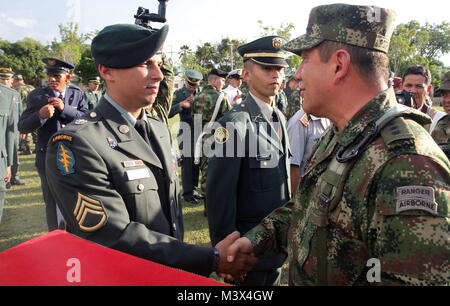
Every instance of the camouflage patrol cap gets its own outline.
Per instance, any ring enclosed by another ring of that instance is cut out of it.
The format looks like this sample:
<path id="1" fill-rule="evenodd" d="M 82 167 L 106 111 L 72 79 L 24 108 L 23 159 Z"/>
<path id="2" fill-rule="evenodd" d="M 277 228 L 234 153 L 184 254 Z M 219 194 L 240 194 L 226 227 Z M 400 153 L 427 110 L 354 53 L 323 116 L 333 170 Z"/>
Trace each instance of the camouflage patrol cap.
<path id="1" fill-rule="evenodd" d="M 154 31 L 138 25 L 132 24 L 114 24 L 106 27 L 100 31 L 92 41 L 91 50 L 92 55 L 97 63 L 110 68 L 129 68 L 134 67 L 144 62 L 160 51 L 168 32 L 168 25 L 163 26 L 161 29 Z"/>
<path id="2" fill-rule="evenodd" d="M 19 80 L 24 80 L 22 75 L 21 74 L 18 74 L 14 75 L 14 80 L 21 81 Z"/>
<path id="3" fill-rule="evenodd" d="M 435 91 L 435 96 L 441 96 L 444 92 L 445 91 L 450 91 L 450 71 L 447 71 L 441 78 L 441 84 L 439 88 Z"/>
<path id="4" fill-rule="evenodd" d="M 299 55 L 301 51 L 308 50 L 319 45 L 323 41 L 328 40 L 384 52 L 387 53 L 389 49 L 390 39 L 393 33 L 396 14 L 394 11 L 388 9 L 370 6 L 360 6 L 344 4 L 332 4 L 314 7 L 310 13 L 306 34 L 299 37 L 289 42 L 283 46 L 283 49 Z"/>

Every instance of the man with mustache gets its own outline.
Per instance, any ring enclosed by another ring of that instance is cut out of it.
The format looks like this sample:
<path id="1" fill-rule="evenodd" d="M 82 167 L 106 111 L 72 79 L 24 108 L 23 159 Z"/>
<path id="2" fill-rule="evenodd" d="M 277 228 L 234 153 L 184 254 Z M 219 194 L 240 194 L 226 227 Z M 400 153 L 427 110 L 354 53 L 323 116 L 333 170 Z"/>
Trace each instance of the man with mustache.
<path id="1" fill-rule="evenodd" d="M 294 199 L 270 214 L 258 225 L 249 231 L 231 246 L 228 255 L 231 262 L 237 250 L 260 257 L 270 252 L 289 253 L 289 285 L 445 285 L 449 282 L 448 214 L 450 199 L 450 162 L 421 124 L 431 122 L 429 117 L 414 109 L 398 104 L 391 84 L 388 50 L 395 23 L 395 12 L 385 8 L 339 4 L 317 6 L 311 10 L 306 33 L 286 44 L 283 49 L 301 56 L 302 61 L 295 75 L 300 82 L 300 89 L 304 98 L 303 108 L 308 114 L 329 118 L 332 124 L 314 150 Z"/>
<path id="2" fill-rule="evenodd" d="M 426 114 L 431 117 L 432 121 L 432 126 L 427 125 L 423 126 L 431 133 L 434 126 L 438 120 L 442 118 L 446 114 L 437 110 L 432 107 L 433 102 L 429 96 L 432 87 L 431 84 L 431 73 L 429 69 L 423 66 L 419 65 L 414 65 L 406 69 L 403 75 L 402 82 L 403 89 L 412 94 L 414 98 L 415 105 L 406 105 L 416 109 Z"/>
<path id="3" fill-rule="evenodd" d="M 208 211 L 208 218 L 211 240 L 213 244 L 221 240 L 229 234 L 236 230 L 243 234 L 257 224 L 269 213 L 290 199 L 289 166 L 289 144 L 285 117 L 275 105 L 275 96 L 279 90 L 284 77 L 284 68 L 288 66 L 281 48 L 286 40 L 278 36 L 268 36 L 241 46 L 237 50 L 243 58 L 244 64 L 242 75 L 249 86 L 249 94 L 243 102 L 235 105 L 219 122 L 215 129 L 213 154 L 209 161 L 206 202 Z M 281 267 L 286 259 L 286 255 L 271 253 L 261 258 L 259 262 L 246 276 L 243 285 L 256 286 L 271 286 L 280 284 Z"/>
<path id="4" fill-rule="evenodd" d="M 27 107 L 20 117 L 18 126 L 20 133 L 24 134 L 31 133 L 37 129 L 36 158 L 35 164 L 41 181 L 41 186 L 46 207 L 46 214 L 48 229 L 50 231 L 64 228 L 64 221 L 61 214 L 58 209 L 54 198 L 49 189 L 46 177 L 45 166 L 45 159 L 48 141 L 52 135 L 63 127 L 84 114 L 88 109 L 82 90 L 75 85 L 69 85 L 70 77 L 70 70 L 75 69 L 71 63 L 55 58 L 46 57 L 41 60 L 45 63 L 45 72 L 47 76 L 48 85 L 44 88 L 38 88 L 29 93 L 26 101 Z"/>
<path id="5" fill-rule="evenodd" d="M 163 62 L 161 49 L 168 32 L 168 25 L 154 31 L 134 24 L 115 24 L 104 28 L 92 41 L 91 51 L 100 75 L 107 85 L 107 90 L 96 108 L 55 134 L 49 141 L 46 169 L 51 190 L 55 197 L 67 223 L 67 230 L 77 236 L 114 249 L 162 264 L 206 276 L 216 271 L 237 276 L 245 272 L 247 255 L 236 265 L 227 263 L 224 248 L 240 236 L 234 232 L 223 242 L 218 243 L 215 248 L 190 245 L 183 242 L 184 231 L 176 155 L 169 129 L 165 121 L 154 117 L 149 110 L 156 105 L 164 76 L 162 72 Z"/>

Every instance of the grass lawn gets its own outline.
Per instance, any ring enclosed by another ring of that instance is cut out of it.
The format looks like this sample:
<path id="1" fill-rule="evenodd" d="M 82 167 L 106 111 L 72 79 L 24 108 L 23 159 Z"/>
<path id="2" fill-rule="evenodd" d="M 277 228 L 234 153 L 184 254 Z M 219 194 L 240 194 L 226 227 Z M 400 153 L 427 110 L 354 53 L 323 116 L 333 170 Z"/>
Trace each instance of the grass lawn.
<path id="1" fill-rule="evenodd" d="M 22 186 L 14 185 L 11 189 L 7 190 L 2 222 L 0 224 L 0 252 L 1 252 L 24 242 L 47 233 L 47 229 L 44 203 L 41 190 L 39 177 L 34 165 L 36 155 L 32 155 L 22 155 L 19 157 L 20 161 L 19 176 L 26 184 Z M 207 219 L 203 214 L 203 201 L 196 205 L 183 202 L 183 211 L 185 232 L 184 241 L 188 243 L 204 246 L 210 246 L 210 240 Z M 170 121 L 172 133 L 175 141 L 178 129 L 178 115 Z M 282 276 L 282 284 L 287 284 L 287 263 Z M 221 281 L 213 272 L 211 278 Z"/>

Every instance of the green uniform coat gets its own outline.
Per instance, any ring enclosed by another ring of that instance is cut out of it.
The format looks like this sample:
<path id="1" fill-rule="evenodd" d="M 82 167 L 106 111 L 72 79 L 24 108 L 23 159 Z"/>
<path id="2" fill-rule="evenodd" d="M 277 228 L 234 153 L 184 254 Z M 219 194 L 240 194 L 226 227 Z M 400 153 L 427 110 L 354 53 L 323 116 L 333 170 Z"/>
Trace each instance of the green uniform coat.
<path id="1" fill-rule="evenodd" d="M 97 108 L 56 133 L 49 141 L 46 163 L 47 177 L 52 191 L 67 223 L 67 230 L 75 235 L 111 248 L 162 264 L 203 275 L 209 275 L 212 271 L 213 249 L 183 243 L 183 228 L 181 202 L 179 195 L 179 189 L 176 158 L 171 146 L 171 136 L 166 123 L 147 116 L 150 124 L 151 149 L 135 129 L 106 99 L 102 98 Z"/>

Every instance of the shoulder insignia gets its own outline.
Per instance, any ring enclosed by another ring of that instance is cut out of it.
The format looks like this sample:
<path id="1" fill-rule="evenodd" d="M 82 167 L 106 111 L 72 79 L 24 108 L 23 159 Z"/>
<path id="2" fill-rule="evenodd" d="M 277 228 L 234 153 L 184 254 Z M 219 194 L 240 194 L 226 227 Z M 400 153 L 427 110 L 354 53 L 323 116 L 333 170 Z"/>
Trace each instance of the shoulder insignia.
<path id="1" fill-rule="evenodd" d="M 74 122 L 75 125 L 82 125 L 88 122 L 87 121 L 86 119 L 76 119 Z"/>
<path id="2" fill-rule="evenodd" d="M 73 154 L 71 150 L 65 146 L 62 142 L 58 142 L 57 156 L 56 154 L 57 162 L 57 166 L 63 176 L 70 174 L 75 173 L 74 167 L 75 163 L 75 159 Z"/>
<path id="3" fill-rule="evenodd" d="M 73 212 L 77 222 L 81 230 L 87 232 L 91 232 L 95 231 L 99 229 L 106 224 L 107 216 L 105 211 L 101 202 L 87 196 L 78 193 L 77 202 L 75 208 Z"/>
<path id="4" fill-rule="evenodd" d="M 227 142 L 229 137 L 229 133 L 227 129 L 223 127 L 222 127 L 215 129 L 214 138 L 217 144 L 223 144 Z"/>
<path id="5" fill-rule="evenodd" d="M 305 112 L 299 120 L 301 124 L 305 127 L 308 127 L 311 121 L 311 120 Z"/>
<path id="6" fill-rule="evenodd" d="M 403 186 L 397 188 L 397 193 L 396 212 L 399 213 L 410 210 L 421 210 L 425 211 L 434 215 L 438 215 L 438 205 L 435 200 L 434 190 L 432 187 L 422 186 Z"/>
<path id="7" fill-rule="evenodd" d="M 58 141 L 67 141 L 71 143 L 72 143 L 73 137 L 68 135 L 62 134 L 58 135 L 57 135 L 52 138 L 52 143 L 54 143 Z"/>

